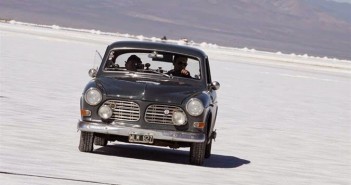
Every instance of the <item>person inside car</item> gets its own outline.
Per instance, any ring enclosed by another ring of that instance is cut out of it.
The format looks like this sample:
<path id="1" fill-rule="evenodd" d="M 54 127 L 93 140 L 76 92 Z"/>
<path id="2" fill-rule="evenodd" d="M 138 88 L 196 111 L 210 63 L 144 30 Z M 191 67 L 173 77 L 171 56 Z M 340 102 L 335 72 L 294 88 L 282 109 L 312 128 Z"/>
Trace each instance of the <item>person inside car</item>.
<path id="1" fill-rule="evenodd" d="M 166 73 L 169 75 L 177 76 L 181 77 L 185 77 L 190 78 L 190 73 L 189 71 L 185 69 L 187 65 L 187 57 L 179 55 L 175 55 L 173 61 L 174 69 L 171 70 Z"/>
<path id="2" fill-rule="evenodd" d="M 107 62 L 106 63 L 105 69 L 106 68 L 112 68 L 119 67 L 118 64 L 115 64 L 115 59 L 116 61 L 117 55 L 113 52 L 111 52 L 109 56 L 109 58 Z"/>
<path id="3" fill-rule="evenodd" d="M 141 60 L 138 56 L 134 55 L 131 55 L 127 60 L 125 64 L 125 68 L 128 70 L 132 71 L 136 71 L 138 69 L 142 69 L 143 67 L 142 61 Z"/>

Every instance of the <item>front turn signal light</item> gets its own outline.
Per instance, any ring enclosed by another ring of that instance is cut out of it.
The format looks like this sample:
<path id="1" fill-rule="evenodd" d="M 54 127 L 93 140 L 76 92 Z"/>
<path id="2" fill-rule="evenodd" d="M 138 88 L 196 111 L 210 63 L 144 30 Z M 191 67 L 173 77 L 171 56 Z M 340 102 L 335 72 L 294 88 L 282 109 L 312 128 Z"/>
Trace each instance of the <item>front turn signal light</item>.
<path id="1" fill-rule="evenodd" d="M 203 129 L 205 126 L 205 122 L 194 122 L 194 127 L 197 128 Z"/>
<path id="2" fill-rule="evenodd" d="M 81 112 L 81 116 L 91 116 L 91 111 L 89 110 L 80 109 L 82 110 L 79 112 Z"/>

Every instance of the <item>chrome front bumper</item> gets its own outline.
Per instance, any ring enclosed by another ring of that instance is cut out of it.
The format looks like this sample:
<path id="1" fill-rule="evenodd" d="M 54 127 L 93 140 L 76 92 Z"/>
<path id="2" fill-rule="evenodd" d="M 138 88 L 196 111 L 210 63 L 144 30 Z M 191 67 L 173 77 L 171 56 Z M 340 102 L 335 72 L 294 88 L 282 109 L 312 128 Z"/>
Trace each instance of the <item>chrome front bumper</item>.
<path id="1" fill-rule="evenodd" d="M 85 121 L 79 121 L 77 126 L 78 130 L 89 132 L 90 132 L 115 135 L 122 136 L 128 136 L 131 134 L 153 135 L 154 139 L 171 141 L 188 142 L 204 142 L 205 140 L 205 134 L 201 133 L 194 133 L 177 131 L 159 130 L 154 130 L 138 128 L 125 125 L 111 124 L 107 125 L 102 123 Z"/>

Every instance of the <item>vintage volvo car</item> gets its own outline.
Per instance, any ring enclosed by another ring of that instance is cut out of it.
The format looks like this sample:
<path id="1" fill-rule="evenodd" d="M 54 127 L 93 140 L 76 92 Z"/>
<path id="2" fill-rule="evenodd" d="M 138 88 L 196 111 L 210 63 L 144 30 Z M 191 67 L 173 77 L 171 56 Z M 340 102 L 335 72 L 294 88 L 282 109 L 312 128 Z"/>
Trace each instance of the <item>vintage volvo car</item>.
<path id="1" fill-rule="evenodd" d="M 107 48 L 99 68 L 93 68 L 88 71 L 92 79 L 84 88 L 80 102 L 81 117 L 77 126 L 81 133 L 80 137 L 79 150 L 83 152 L 93 152 L 93 145 L 106 146 L 109 141 L 117 141 L 149 145 L 166 146 L 171 148 L 190 147 L 190 164 L 202 165 L 205 159 L 210 157 L 212 142 L 216 137 L 215 124 L 218 108 L 216 91 L 221 86 L 218 82 L 212 81 L 208 56 L 201 50 L 192 47 L 160 42 L 130 41 L 121 41 L 110 44 Z M 181 72 L 176 72 L 178 66 L 182 67 Z M 137 61 L 130 64 L 131 58 Z M 178 62 L 176 58 L 182 58 Z"/>

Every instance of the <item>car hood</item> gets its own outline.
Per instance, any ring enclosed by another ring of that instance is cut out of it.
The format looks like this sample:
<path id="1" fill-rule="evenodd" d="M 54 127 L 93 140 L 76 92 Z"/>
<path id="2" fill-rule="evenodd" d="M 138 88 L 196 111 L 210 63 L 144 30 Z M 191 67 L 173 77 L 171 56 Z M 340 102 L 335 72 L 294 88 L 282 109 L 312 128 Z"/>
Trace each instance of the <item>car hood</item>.
<path id="1" fill-rule="evenodd" d="M 113 98 L 127 99 L 148 101 L 155 102 L 166 103 L 181 104 L 184 99 L 192 95 L 197 92 L 201 91 L 200 86 L 195 86 L 191 84 L 182 81 L 172 80 L 167 80 L 159 81 L 140 79 L 137 80 L 133 79 L 119 79 L 106 77 L 101 79 L 97 81 L 102 87 L 107 96 Z"/>

